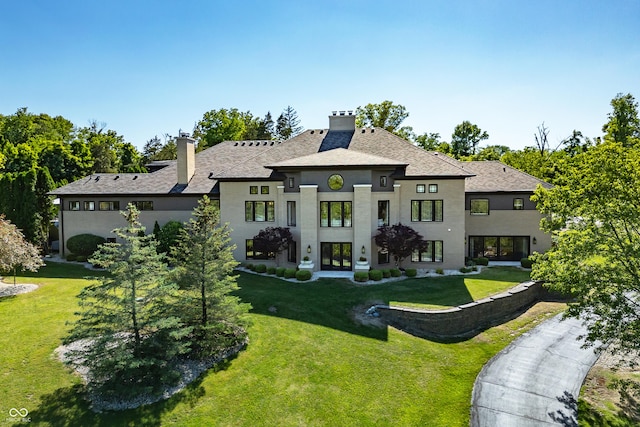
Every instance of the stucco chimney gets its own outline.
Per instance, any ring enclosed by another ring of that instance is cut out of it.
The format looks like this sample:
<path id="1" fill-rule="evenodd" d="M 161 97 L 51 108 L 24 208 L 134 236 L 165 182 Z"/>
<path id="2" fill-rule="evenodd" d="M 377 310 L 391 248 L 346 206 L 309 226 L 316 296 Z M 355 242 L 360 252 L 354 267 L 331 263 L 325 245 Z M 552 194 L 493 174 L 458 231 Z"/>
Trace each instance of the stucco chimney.
<path id="1" fill-rule="evenodd" d="M 336 131 L 355 131 L 355 116 L 352 111 L 333 111 L 329 118 L 329 130 Z"/>
<path id="2" fill-rule="evenodd" d="M 187 185 L 193 176 L 195 171 L 195 140 L 191 138 L 188 133 L 180 132 L 178 137 L 176 138 L 177 160 L 177 183 L 183 185 Z"/>

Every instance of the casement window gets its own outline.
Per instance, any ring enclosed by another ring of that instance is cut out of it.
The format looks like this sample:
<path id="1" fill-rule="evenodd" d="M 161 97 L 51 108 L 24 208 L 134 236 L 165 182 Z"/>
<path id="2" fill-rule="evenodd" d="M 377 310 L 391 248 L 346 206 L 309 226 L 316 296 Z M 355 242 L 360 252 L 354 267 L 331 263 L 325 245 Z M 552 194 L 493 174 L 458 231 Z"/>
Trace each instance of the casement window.
<path id="1" fill-rule="evenodd" d="M 135 201 L 131 203 L 140 211 L 151 210 L 153 210 L 153 201 Z"/>
<path id="2" fill-rule="evenodd" d="M 80 209 L 80 201 L 70 201 L 69 204 L 69 210 L 72 211 L 79 211 Z"/>
<path id="3" fill-rule="evenodd" d="M 119 201 L 100 201 L 99 204 L 99 210 L 104 211 L 110 211 L 119 210 L 120 208 Z"/>
<path id="4" fill-rule="evenodd" d="M 297 263 L 297 246 L 295 241 L 291 241 L 287 249 L 288 258 L 288 262 Z"/>
<path id="5" fill-rule="evenodd" d="M 84 210 L 87 211 L 94 211 L 95 209 L 95 202 L 93 201 L 85 201 L 84 204 Z"/>
<path id="6" fill-rule="evenodd" d="M 523 210 L 524 208 L 524 199 L 522 198 L 514 198 L 513 201 L 513 210 Z"/>
<path id="7" fill-rule="evenodd" d="M 275 201 L 245 201 L 245 221 L 250 222 L 271 222 L 275 221 Z"/>
<path id="8" fill-rule="evenodd" d="M 425 193 L 426 189 L 425 184 L 417 184 L 416 187 L 416 193 Z"/>
<path id="9" fill-rule="evenodd" d="M 269 194 L 269 186 L 261 186 L 261 194 Z"/>
<path id="10" fill-rule="evenodd" d="M 254 247 L 254 243 L 253 239 L 246 239 L 246 248 L 245 255 L 246 259 L 275 259 L 275 253 L 271 252 L 268 253 L 255 250 Z"/>
<path id="11" fill-rule="evenodd" d="M 412 222 L 443 222 L 443 200 L 411 200 L 411 218 Z"/>
<path id="12" fill-rule="evenodd" d="M 348 201 L 341 202 L 341 201 L 324 201 L 320 203 L 320 209 L 321 227 L 352 227 L 352 202 Z"/>
<path id="13" fill-rule="evenodd" d="M 470 199 L 470 215 L 489 215 L 490 208 L 489 207 L 489 199 Z"/>
<path id="14" fill-rule="evenodd" d="M 258 186 L 255 185 L 251 185 L 249 188 L 249 193 L 253 195 L 258 194 Z"/>
<path id="15" fill-rule="evenodd" d="M 288 184 L 289 188 L 294 188 L 295 184 L 295 178 L 293 177 L 289 177 L 288 180 Z"/>
<path id="16" fill-rule="evenodd" d="M 438 191 L 438 184 L 429 184 L 429 189 L 428 187 L 429 193 L 437 193 Z"/>
<path id="17" fill-rule="evenodd" d="M 296 226 L 296 202 L 294 201 L 287 201 L 287 225 L 290 226 Z"/>
<path id="18" fill-rule="evenodd" d="M 387 187 L 387 176 L 380 176 L 380 187 Z"/>
<path id="19" fill-rule="evenodd" d="M 427 242 L 425 250 L 421 252 L 417 251 L 413 251 L 411 261 L 413 262 L 443 262 L 443 241 L 437 240 L 429 240 Z"/>
<path id="20" fill-rule="evenodd" d="M 389 201 L 387 200 L 382 200 L 378 201 L 378 227 L 389 225 Z"/>
<path id="21" fill-rule="evenodd" d="M 387 264 L 390 262 L 390 258 L 389 253 L 387 250 L 382 250 L 378 251 L 378 264 Z"/>

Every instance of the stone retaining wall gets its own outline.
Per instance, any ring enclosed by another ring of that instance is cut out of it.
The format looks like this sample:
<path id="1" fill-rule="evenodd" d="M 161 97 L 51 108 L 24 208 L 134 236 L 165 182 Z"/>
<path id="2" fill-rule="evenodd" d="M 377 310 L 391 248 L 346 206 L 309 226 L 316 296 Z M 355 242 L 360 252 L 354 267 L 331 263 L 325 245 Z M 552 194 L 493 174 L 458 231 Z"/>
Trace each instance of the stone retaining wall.
<path id="1" fill-rule="evenodd" d="M 547 297 L 547 292 L 542 286 L 542 282 L 529 281 L 519 284 L 506 292 L 456 307 L 442 310 L 428 310 L 376 305 L 375 307 L 381 319 L 390 325 L 417 336 L 432 337 L 441 337 L 464 336 L 472 335 L 500 321 L 513 316 L 534 303 Z"/>

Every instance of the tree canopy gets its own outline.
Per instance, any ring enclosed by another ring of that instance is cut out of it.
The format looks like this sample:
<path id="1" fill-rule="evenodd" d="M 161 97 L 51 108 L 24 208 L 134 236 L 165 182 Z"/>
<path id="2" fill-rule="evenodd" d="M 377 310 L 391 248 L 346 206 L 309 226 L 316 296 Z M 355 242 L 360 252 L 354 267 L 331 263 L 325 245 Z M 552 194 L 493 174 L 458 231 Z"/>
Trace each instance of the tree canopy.
<path id="1" fill-rule="evenodd" d="M 420 234 L 411 227 L 399 223 L 391 226 L 387 225 L 379 227 L 377 233 L 374 237 L 375 242 L 378 247 L 387 251 L 394 256 L 396 266 L 400 266 L 403 260 L 411 255 L 415 251 L 423 251 L 426 247 L 426 242 Z"/>
<path id="2" fill-rule="evenodd" d="M 369 103 L 363 107 L 356 108 L 356 126 L 361 127 L 380 127 L 403 138 L 408 140 L 412 139 L 413 133 L 413 129 L 408 126 L 401 127 L 402 122 L 410 115 L 403 105 L 397 105 L 388 100 L 386 100 L 378 104 Z"/>
<path id="3" fill-rule="evenodd" d="M 14 274 L 14 285 L 15 283 L 15 273 L 17 268 L 30 271 L 36 271 L 44 264 L 36 247 L 26 240 L 24 236 L 16 226 L 6 219 L 0 213 L 0 272 L 7 272 L 12 271 Z"/>
<path id="4" fill-rule="evenodd" d="M 463 121 L 462 123 L 456 126 L 453 132 L 451 142 L 451 152 L 454 157 L 459 158 L 475 154 L 479 142 L 489 138 L 489 134 L 485 131 L 481 130 L 478 126 L 467 121 Z"/>
<path id="5" fill-rule="evenodd" d="M 260 231 L 253 239 L 254 250 L 266 253 L 274 253 L 276 256 L 276 263 L 278 260 L 278 254 L 287 249 L 294 240 L 293 236 L 289 228 L 283 227 L 268 227 Z"/>

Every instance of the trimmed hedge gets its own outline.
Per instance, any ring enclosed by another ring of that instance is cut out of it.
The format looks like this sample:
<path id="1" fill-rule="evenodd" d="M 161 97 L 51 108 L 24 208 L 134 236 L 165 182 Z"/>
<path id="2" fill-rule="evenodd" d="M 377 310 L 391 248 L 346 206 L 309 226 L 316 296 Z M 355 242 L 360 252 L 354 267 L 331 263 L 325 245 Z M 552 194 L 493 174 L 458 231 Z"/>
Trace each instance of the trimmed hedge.
<path id="1" fill-rule="evenodd" d="M 288 279 L 291 278 L 295 278 L 296 276 L 296 272 L 297 270 L 293 268 L 286 268 L 284 272 L 283 277 Z"/>
<path id="2" fill-rule="evenodd" d="M 266 273 L 267 271 L 267 266 L 264 264 L 259 264 L 255 266 L 255 272 L 260 273 Z"/>
<path id="3" fill-rule="evenodd" d="M 312 272 L 308 270 L 300 270 L 295 273 L 295 276 L 298 281 L 305 281 L 310 280 L 312 276 Z"/>
<path id="4" fill-rule="evenodd" d="M 66 260 L 69 261 L 76 261 L 78 256 L 78 255 L 74 253 L 70 253 L 66 256 Z"/>
<path id="5" fill-rule="evenodd" d="M 390 270 L 391 277 L 400 277 L 402 274 L 401 270 L 397 269 L 398 268 L 394 268 Z"/>
<path id="6" fill-rule="evenodd" d="M 383 274 L 381 270 L 373 269 L 368 272 L 369 279 L 374 281 L 378 281 L 382 280 L 383 276 Z"/>
<path id="7" fill-rule="evenodd" d="M 409 268 L 405 270 L 405 273 L 407 277 L 416 277 L 417 275 L 417 270 L 414 268 Z"/>
<path id="8" fill-rule="evenodd" d="M 67 249 L 71 252 L 77 255 L 83 255 L 89 257 L 97 250 L 100 245 L 105 243 L 106 239 L 102 237 L 91 234 L 81 234 L 74 236 L 70 237 L 67 241 Z"/>
<path id="9" fill-rule="evenodd" d="M 274 275 L 276 271 L 276 267 L 270 266 L 268 267 L 267 268 L 267 274 Z"/>
<path id="10" fill-rule="evenodd" d="M 354 273 L 354 280 L 357 282 L 367 282 L 369 279 L 369 272 L 363 271 L 358 271 Z"/>
<path id="11" fill-rule="evenodd" d="M 489 262 L 489 259 L 485 257 L 481 257 L 477 258 L 473 258 L 473 262 L 477 265 L 488 266 Z"/>
<path id="12" fill-rule="evenodd" d="M 444 270 L 441 268 L 439 268 L 435 270 L 436 274 L 443 275 L 444 275 Z"/>
<path id="13" fill-rule="evenodd" d="M 532 268 L 532 266 L 534 262 L 532 259 L 528 258 L 522 258 L 520 261 L 522 267 L 525 268 Z"/>
<path id="14" fill-rule="evenodd" d="M 388 269 L 383 269 L 382 272 L 383 277 L 386 278 L 390 278 L 391 276 L 391 271 Z"/>
<path id="15" fill-rule="evenodd" d="M 469 273 L 473 270 L 469 267 L 463 267 L 459 269 L 460 272 L 464 274 Z"/>
<path id="16" fill-rule="evenodd" d="M 275 269 L 275 273 L 277 277 L 283 277 L 286 269 L 285 267 L 278 267 Z"/>
<path id="17" fill-rule="evenodd" d="M 79 262 L 83 262 L 81 263 L 87 262 L 87 256 L 83 255 L 79 255 L 76 257 L 76 261 Z"/>

